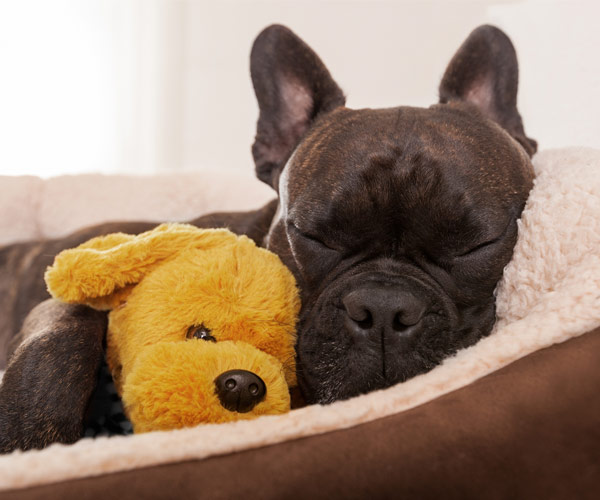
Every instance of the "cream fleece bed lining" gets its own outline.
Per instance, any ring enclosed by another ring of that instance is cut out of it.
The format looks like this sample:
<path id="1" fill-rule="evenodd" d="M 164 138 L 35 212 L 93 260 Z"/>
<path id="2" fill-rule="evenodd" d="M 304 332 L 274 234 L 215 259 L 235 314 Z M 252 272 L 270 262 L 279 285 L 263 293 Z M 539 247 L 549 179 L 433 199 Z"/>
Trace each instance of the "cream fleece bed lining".
<path id="1" fill-rule="evenodd" d="M 404 411 L 464 386 L 520 358 L 545 347 L 568 340 L 600 326 L 600 151 L 580 147 L 541 152 L 534 159 L 536 181 L 519 225 L 520 233 L 514 256 L 497 291 L 498 321 L 493 334 L 471 347 L 460 352 L 430 372 L 388 389 L 326 406 L 312 406 L 296 410 L 282 416 L 269 416 L 255 420 L 122 437 L 84 439 L 73 445 L 55 445 L 40 451 L 17 452 L 0 457 L 0 490 L 25 487 L 229 453 L 354 426 Z"/>

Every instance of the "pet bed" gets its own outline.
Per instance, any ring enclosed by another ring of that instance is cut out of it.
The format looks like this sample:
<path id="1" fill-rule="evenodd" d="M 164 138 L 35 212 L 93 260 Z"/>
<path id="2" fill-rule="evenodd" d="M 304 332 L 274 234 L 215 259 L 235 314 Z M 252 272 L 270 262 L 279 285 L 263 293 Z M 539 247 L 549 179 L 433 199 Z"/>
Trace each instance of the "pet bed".
<path id="1" fill-rule="evenodd" d="M 114 491 L 121 498 L 157 497 L 256 498 L 598 498 L 600 481 L 600 151 L 580 147 L 540 152 L 533 161 L 536 172 L 535 184 L 519 225 L 519 239 L 512 259 L 497 290 L 498 321 L 492 334 L 429 372 L 388 389 L 325 406 L 310 406 L 282 415 L 232 423 L 122 437 L 84 439 L 71 446 L 56 444 L 45 449 L 0 456 L 0 498 L 97 498 Z M 200 185 L 185 181 L 176 189 L 180 199 L 198 199 L 209 189 L 222 190 L 213 197 L 223 203 L 234 188 L 227 181 L 221 184 L 205 179 Z M 152 213 L 146 210 L 142 219 L 188 218 L 199 213 Z M 257 181 L 240 181 L 234 192 L 249 196 Z M 32 221 L 35 235 L 49 235 L 33 211 Z M 3 178 L 0 182 L 3 202 L 7 184 L 19 180 Z M 253 202 L 270 194 L 257 188 Z M 41 189 L 49 182 L 29 179 Z M 129 178 L 118 178 L 115 183 L 132 182 Z M 134 181 L 136 194 L 144 190 Z M 64 191 L 58 196 L 69 199 Z"/>

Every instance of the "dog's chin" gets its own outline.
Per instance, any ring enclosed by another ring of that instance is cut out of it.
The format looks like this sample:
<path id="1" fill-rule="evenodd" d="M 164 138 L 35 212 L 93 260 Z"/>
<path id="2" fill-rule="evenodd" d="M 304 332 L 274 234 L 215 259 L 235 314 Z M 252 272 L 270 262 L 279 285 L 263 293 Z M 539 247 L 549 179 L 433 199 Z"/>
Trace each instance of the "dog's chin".
<path id="1" fill-rule="evenodd" d="M 446 349 L 431 349 L 424 346 L 417 348 L 390 353 L 383 353 L 380 347 L 371 349 L 354 345 L 350 342 L 343 345 L 339 342 L 327 340 L 320 345 L 320 355 L 315 355 L 313 350 L 304 343 L 299 346 L 299 363 L 298 382 L 306 401 L 310 403 L 327 404 L 339 400 L 347 399 L 379 389 L 384 389 L 428 371 L 441 362 L 443 358 L 456 351 L 450 346 Z M 313 330 L 304 337 L 321 337 L 323 333 Z"/>
<path id="2" fill-rule="evenodd" d="M 416 352 L 410 352 L 396 365 L 394 373 L 383 375 L 383 361 L 379 356 L 366 355 L 361 358 L 360 354 L 352 353 L 322 362 L 318 362 L 312 366 L 308 363 L 303 364 L 298 379 L 299 386 L 306 401 L 310 404 L 329 404 L 339 400 L 343 400 L 374 391 L 387 388 L 430 370 L 439 363 L 425 357 Z"/>
<path id="3" fill-rule="evenodd" d="M 424 318 L 421 333 L 410 341 L 385 344 L 382 338 L 358 340 L 343 328 L 345 311 L 336 303 L 336 299 L 323 297 L 311 309 L 303 311 L 299 322 L 298 361 L 298 383 L 306 402 L 313 404 L 328 404 L 338 400 L 347 399 L 376 390 L 387 388 L 429 371 L 460 349 L 470 346 L 491 332 L 495 316 L 493 301 L 486 306 L 463 311 L 461 325 L 443 313 L 429 314 Z"/>

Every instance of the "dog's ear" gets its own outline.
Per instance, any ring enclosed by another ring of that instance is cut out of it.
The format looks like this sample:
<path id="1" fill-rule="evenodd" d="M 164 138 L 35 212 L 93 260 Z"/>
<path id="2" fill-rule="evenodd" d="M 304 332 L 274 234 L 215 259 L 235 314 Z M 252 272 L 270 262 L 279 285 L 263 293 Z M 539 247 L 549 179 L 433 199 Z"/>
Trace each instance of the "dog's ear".
<path id="1" fill-rule="evenodd" d="M 517 108 L 518 72 L 518 63 L 514 47 L 504 32 L 494 26 L 484 25 L 475 29 L 464 42 L 451 60 L 440 84 L 439 90 L 440 104 L 455 101 L 464 101 L 472 103 L 487 117 L 497 122 L 521 144 L 530 156 L 537 151 L 537 142 L 525 135 L 522 120 Z"/>
<path id="2" fill-rule="evenodd" d="M 134 286 L 163 261 L 190 247 L 206 249 L 236 243 L 237 237 L 226 229 L 204 230 L 185 224 L 162 224 L 156 228 L 136 236 L 120 233 L 94 238 L 76 248 L 65 250 L 57 255 L 52 266 L 47 269 L 45 278 L 50 295 L 66 303 L 85 304 L 99 310 L 109 310 L 117 307 L 124 302 Z"/>
<path id="3" fill-rule="evenodd" d="M 312 49 L 286 27 L 278 25 L 272 25 L 261 32 L 255 41 L 251 53 L 251 75 L 260 111 L 255 141 L 252 148 L 257 177 L 277 190 L 278 179 L 282 168 L 303 135 L 317 116 L 345 104 L 345 97 L 322 62 Z"/>

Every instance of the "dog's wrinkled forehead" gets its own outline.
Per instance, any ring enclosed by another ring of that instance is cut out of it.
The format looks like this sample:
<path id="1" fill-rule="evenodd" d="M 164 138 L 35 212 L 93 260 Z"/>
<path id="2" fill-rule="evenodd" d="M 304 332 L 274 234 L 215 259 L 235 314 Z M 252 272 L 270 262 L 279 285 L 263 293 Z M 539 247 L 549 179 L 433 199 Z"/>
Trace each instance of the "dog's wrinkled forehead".
<path id="1" fill-rule="evenodd" d="M 407 207 L 417 204 L 419 195 L 437 188 L 442 189 L 446 196 L 439 203 L 453 204 L 453 197 L 447 194 L 455 192 L 461 198 L 463 206 L 471 204 L 463 197 L 469 192 L 481 197 L 491 196 L 489 210 L 500 209 L 514 202 L 514 197 L 523 197 L 523 172 L 531 170 L 529 158 L 521 146 L 501 128 L 467 105 L 438 105 L 427 108 L 404 107 L 374 110 L 354 110 L 340 108 L 324 116 L 311 128 L 290 158 L 279 181 L 279 191 L 288 206 L 288 215 L 300 217 L 293 208 L 300 204 L 305 214 L 310 206 L 316 211 L 315 217 L 328 206 L 327 199 L 338 210 L 349 209 L 356 210 L 375 203 L 380 210 L 388 200 L 397 211 L 399 200 Z M 469 189 L 472 183 L 477 183 L 478 190 Z M 515 186 L 514 190 L 505 190 L 506 184 Z"/>

